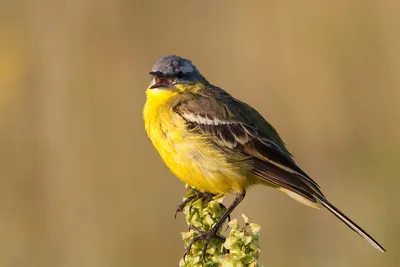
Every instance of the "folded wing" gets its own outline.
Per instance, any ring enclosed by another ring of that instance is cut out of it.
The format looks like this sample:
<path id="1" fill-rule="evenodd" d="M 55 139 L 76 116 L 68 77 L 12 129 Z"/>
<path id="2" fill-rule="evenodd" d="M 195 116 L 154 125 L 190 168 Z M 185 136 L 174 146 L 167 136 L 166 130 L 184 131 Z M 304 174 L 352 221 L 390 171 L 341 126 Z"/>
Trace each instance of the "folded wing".
<path id="1" fill-rule="evenodd" d="M 182 102 L 175 106 L 174 111 L 185 119 L 189 128 L 206 136 L 218 145 L 225 149 L 233 149 L 250 157 L 253 164 L 253 174 L 271 184 L 275 186 L 285 188 L 302 196 L 313 202 L 318 202 L 314 195 L 323 196 L 317 183 L 298 167 L 273 127 L 267 122 L 253 109 L 247 105 L 229 96 L 223 95 L 225 97 L 220 98 L 198 95 Z"/>

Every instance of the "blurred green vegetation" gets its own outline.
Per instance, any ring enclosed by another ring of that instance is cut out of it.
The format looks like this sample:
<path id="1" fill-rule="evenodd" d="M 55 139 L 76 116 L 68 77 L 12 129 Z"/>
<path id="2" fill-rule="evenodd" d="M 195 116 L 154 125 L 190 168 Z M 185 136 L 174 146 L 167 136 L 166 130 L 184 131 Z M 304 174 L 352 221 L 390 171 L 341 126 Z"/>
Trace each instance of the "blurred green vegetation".
<path id="1" fill-rule="evenodd" d="M 150 80 L 147 74 L 158 57 L 172 53 L 191 59 L 207 78 L 258 109 L 279 131 L 300 165 L 319 182 L 328 198 L 387 247 L 388 253 L 383 254 L 376 251 L 327 212 L 310 209 L 273 190 L 257 187 L 249 191 L 248 196 L 232 216 L 246 214 L 263 227 L 261 262 L 268 262 L 268 266 L 399 266 L 400 229 L 398 162 L 400 158 L 400 74 L 400 1 L 333 1 L 168 1 L 37 1 L 0 1 L 0 266 L 84 267 L 129 266 L 176 266 L 182 254 L 182 245 L 179 233 L 186 228 L 183 220 L 174 220 L 174 212 L 184 193 L 184 185 L 168 171 L 145 135 L 141 112 L 145 99 L 144 92 Z"/>

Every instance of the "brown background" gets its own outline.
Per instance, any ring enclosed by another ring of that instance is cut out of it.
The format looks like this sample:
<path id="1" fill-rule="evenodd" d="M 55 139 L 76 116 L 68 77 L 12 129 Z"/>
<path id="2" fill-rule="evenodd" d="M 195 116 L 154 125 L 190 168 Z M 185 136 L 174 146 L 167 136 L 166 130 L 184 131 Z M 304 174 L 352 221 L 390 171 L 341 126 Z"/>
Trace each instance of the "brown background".
<path id="1" fill-rule="evenodd" d="M 267 266 L 399 266 L 400 214 L 399 210 L 400 108 L 400 1 L 341 0 L 319 1 L 171 1 L 136 2 L 124 0 L 112 1 L 87 0 L 49 1 L 8 1 L 0 2 L 0 266 L 26 267 L 77 267 L 176 266 L 183 251 L 180 232 L 185 230 L 183 217 L 173 220 L 174 211 L 184 192 L 183 185 L 165 167 L 144 132 L 141 112 L 145 99 L 145 90 L 150 80 L 148 72 L 158 56 L 174 53 L 191 59 L 208 79 L 255 107 L 278 129 L 301 166 L 318 181 L 330 199 L 387 247 L 388 253 L 382 254 L 372 248 L 327 212 L 310 209 L 271 189 L 253 188 L 233 216 L 245 213 L 262 226 L 262 262 Z"/>

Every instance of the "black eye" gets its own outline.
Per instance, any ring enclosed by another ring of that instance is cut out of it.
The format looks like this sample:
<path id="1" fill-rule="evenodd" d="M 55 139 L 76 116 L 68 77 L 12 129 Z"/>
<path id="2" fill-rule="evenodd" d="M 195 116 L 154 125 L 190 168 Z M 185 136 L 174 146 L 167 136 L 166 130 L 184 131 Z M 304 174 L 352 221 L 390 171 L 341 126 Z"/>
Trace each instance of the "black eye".
<path id="1" fill-rule="evenodd" d="M 184 75 L 183 72 L 179 72 L 176 76 L 178 79 L 182 79 Z"/>

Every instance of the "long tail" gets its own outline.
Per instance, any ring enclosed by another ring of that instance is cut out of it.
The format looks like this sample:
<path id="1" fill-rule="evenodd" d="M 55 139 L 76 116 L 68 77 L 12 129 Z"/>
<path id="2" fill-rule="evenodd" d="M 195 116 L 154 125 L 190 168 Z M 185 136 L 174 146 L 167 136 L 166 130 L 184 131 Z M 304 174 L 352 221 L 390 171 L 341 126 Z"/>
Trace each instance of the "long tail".
<path id="1" fill-rule="evenodd" d="M 366 232 L 349 218 L 345 215 L 326 199 L 316 184 L 311 183 L 308 179 L 304 179 L 303 176 L 288 171 L 268 162 L 255 159 L 254 162 L 254 168 L 253 172 L 255 176 L 268 185 L 269 184 L 279 188 L 291 197 L 303 203 L 314 207 L 319 204 L 323 206 L 343 222 L 350 228 L 370 243 L 375 248 L 382 252 L 386 251 L 383 247 Z"/>
<path id="2" fill-rule="evenodd" d="M 350 228 L 357 233 L 362 237 L 375 248 L 382 252 L 386 252 L 386 250 L 375 240 L 365 231 L 349 218 L 345 215 L 332 204 L 325 199 L 321 197 L 317 197 L 320 203 L 326 208 L 333 214 L 343 222 Z"/>

